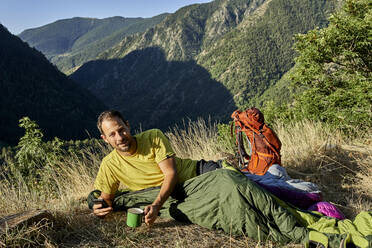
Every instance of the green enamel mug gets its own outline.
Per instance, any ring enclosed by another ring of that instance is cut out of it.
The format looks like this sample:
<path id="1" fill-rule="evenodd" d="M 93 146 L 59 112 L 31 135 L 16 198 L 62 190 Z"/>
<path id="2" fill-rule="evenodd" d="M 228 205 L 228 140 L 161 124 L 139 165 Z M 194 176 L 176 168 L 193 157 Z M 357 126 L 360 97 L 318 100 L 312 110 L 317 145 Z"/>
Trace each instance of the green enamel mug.
<path id="1" fill-rule="evenodd" d="M 129 227 L 139 227 L 142 223 L 142 219 L 144 212 L 142 209 L 138 208 L 129 208 L 127 212 L 127 222 L 126 222 Z"/>

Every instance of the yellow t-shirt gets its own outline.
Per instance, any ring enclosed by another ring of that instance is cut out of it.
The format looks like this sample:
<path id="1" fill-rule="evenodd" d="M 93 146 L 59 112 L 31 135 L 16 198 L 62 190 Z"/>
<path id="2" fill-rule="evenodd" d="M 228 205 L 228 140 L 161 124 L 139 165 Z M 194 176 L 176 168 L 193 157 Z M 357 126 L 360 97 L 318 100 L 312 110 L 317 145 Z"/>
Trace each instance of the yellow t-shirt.
<path id="1" fill-rule="evenodd" d="M 158 165 L 158 163 L 170 157 L 175 155 L 175 154 L 168 140 L 161 130 L 157 129 L 151 129 L 134 136 L 137 142 L 137 150 L 132 156 L 122 156 L 115 149 L 102 160 L 95 182 L 95 188 L 105 193 L 114 194 L 118 189 L 120 182 L 130 189 L 134 191 L 156 186 L 160 186 L 163 182 L 164 176 Z M 196 161 L 188 159 L 182 159 L 175 157 L 176 167 L 179 184 L 180 183 L 196 176 Z"/>

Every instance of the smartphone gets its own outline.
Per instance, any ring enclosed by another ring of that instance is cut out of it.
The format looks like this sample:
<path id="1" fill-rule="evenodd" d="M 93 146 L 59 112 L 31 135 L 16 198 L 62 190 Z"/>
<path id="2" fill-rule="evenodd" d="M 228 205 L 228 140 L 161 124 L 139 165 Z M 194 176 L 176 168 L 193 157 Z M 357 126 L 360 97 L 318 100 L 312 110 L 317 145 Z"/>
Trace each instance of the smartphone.
<path id="1" fill-rule="evenodd" d="M 100 199 L 93 199 L 93 203 L 96 204 L 102 204 L 102 207 L 100 208 L 105 208 L 109 207 L 107 203 L 104 199 L 98 198 Z"/>

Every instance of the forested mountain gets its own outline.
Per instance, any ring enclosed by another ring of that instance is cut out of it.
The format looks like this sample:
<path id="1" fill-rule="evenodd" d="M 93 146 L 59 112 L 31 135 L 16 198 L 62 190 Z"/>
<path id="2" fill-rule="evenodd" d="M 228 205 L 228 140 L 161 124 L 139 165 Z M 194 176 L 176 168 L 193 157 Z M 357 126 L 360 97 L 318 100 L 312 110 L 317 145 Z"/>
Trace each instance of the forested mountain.
<path id="1" fill-rule="evenodd" d="M 283 75 L 293 66 L 295 53 L 292 47 L 295 34 L 304 33 L 316 27 L 323 27 L 327 25 L 327 18 L 334 9 L 335 1 L 317 0 L 304 1 L 298 0 L 269 0 L 260 5 L 250 16 L 242 21 L 236 28 L 232 30 L 212 45 L 207 47 L 197 58 L 198 63 L 211 72 L 213 78 L 225 85 L 234 96 L 235 103 L 241 107 L 247 107 L 253 105 L 260 105 L 260 99 L 262 94 L 267 90 L 274 86 Z"/>
<path id="2" fill-rule="evenodd" d="M 18 120 L 26 115 L 37 122 L 48 139 L 56 136 L 63 139 L 71 139 L 88 138 L 87 131 L 92 135 L 97 133 L 95 125 L 96 117 L 105 107 L 101 102 L 89 92 L 78 85 L 62 73 L 46 59 L 42 53 L 30 47 L 18 37 L 11 34 L 4 26 L 0 25 L 0 90 L 1 94 L 0 103 L 0 141 L 13 145 L 17 142 L 23 131 L 18 125 Z"/>
<path id="3" fill-rule="evenodd" d="M 103 51 L 113 46 L 120 41 L 126 36 L 139 32 L 143 32 L 162 21 L 168 14 L 163 14 L 150 18 L 135 18 L 113 17 L 103 19 L 89 18 L 83 18 L 77 17 L 69 19 L 59 20 L 53 23 L 37 28 L 29 29 L 22 32 L 19 37 L 46 55 L 47 58 L 53 63 L 63 72 L 68 74 L 84 63 L 95 58 Z"/>
<path id="4" fill-rule="evenodd" d="M 298 0 L 216 0 L 210 3 L 187 6 L 168 16 L 159 24 L 143 33 L 139 33 L 126 37 L 119 43 L 99 56 L 99 61 L 87 63 L 70 76 L 112 107 L 119 109 L 130 119 L 142 123 L 143 127 L 159 126 L 163 127 L 179 121 L 180 117 L 187 116 L 192 117 L 209 115 L 229 118 L 232 109 L 236 107 L 244 107 L 259 103 L 260 96 L 275 84 L 293 65 L 294 52 L 292 48 L 294 34 L 303 33 L 318 26 L 322 27 L 327 25 L 327 18 L 334 9 L 337 1 L 315 0 L 304 1 Z"/>

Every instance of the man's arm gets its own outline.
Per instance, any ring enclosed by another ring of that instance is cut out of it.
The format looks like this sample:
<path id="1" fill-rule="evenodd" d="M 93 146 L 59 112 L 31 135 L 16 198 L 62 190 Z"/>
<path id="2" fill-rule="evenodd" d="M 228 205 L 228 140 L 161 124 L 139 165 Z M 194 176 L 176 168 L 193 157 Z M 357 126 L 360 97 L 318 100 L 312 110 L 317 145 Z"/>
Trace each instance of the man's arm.
<path id="1" fill-rule="evenodd" d="M 160 209 L 164 203 L 168 198 L 172 192 L 177 182 L 177 177 L 176 166 L 174 157 L 172 157 L 162 161 L 158 164 L 160 168 L 164 175 L 164 180 L 159 193 L 154 202 L 150 205 L 145 207 L 144 214 L 145 212 L 145 224 L 149 225 L 153 224 L 158 215 Z"/>
<path id="2" fill-rule="evenodd" d="M 105 208 L 101 208 L 102 206 L 102 204 L 94 204 L 93 207 L 93 212 L 95 216 L 103 218 L 108 214 L 113 211 L 112 204 L 113 198 L 114 200 L 114 196 L 113 194 L 109 194 L 102 192 L 101 191 L 101 196 L 98 198 L 101 198 L 105 200 L 109 207 Z"/>

